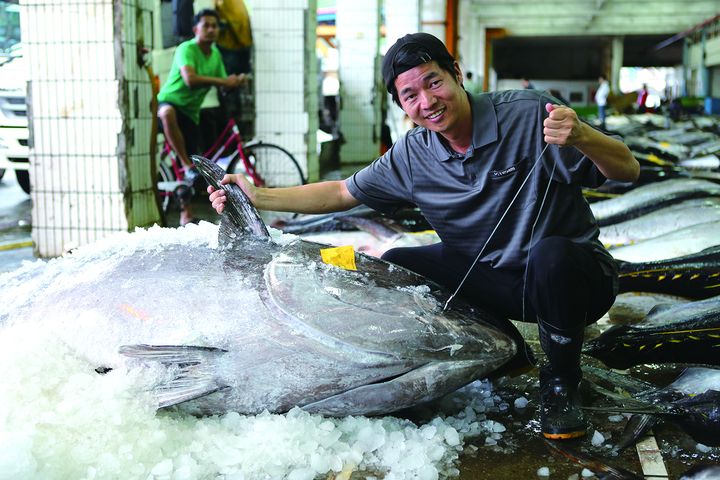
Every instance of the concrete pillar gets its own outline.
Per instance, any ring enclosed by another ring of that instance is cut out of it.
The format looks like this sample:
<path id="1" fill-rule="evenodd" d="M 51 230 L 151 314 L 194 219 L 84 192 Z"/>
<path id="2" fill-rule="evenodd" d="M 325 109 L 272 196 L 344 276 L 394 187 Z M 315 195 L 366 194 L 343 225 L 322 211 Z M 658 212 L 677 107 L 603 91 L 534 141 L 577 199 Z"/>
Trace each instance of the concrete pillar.
<path id="1" fill-rule="evenodd" d="M 445 42 L 447 26 L 446 9 L 446 0 L 422 0 L 422 31 L 432 34 L 444 42 Z"/>
<path id="2" fill-rule="evenodd" d="M 708 97 L 711 95 L 710 90 L 710 70 L 707 65 L 706 60 L 707 36 L 707 30 L 703 28 L 701 36 L 701 56 L 699 70 L 700 68 L 699 83 L 699 96 L 704 97 Z"/>
<path id="3" fill-rule="evenodd" d="M 345 139 L 340 151 L 340 163 L 369 163 L 379 155 L 381 119 L 381 106 L 380 95 L 384 96 L 380 74 L 379 44 L 380 36 L 380 0 L 368 0 L 360 2 L 353 0 L 338 0 L 336 6 L 336 37 L 339 53 L 340 109 L 340 129 Z"/>
<path id="4" fill-rule="evenodd" d="M 59 255 L 74 247 L 95 241 L 115 231 L 125 231 L 137 225 L 149 225 L 160 220 L 154 189 L 153 160 L 150 155 L 152 115 L 150 108 L 152 93 L 149 75 L 138 63 L 138 47 L 152 48 L 152 0 L 75 0 L 71 2 L 40 2 L 21 0 L 21 28 L 29 65 L 28 97 L 30 138 L 29 143 L 30 176 L 32 185 L 32 235 L 37 255 L 44 257 Z"/>
<path id="5" fill-rule="evenodd" d="M 299 163 L 310 180 L 317 180 L 319 176 L 316 133 L 318 128 L 318 98 L 319 84 L 315 51 L 317 2 L 313 0 L 253 0 L 245 2 L 249 9 L 253 32 L 256 111 L 255 131 L 257 139 L 278 144 L 291 152 Z"/>
<path id="6" fill-rule="evenodd" d="M 623 36 L 613 37 L 612 42 L 611 67 L 611 72 L 610 83 L 612 88 L 616 94 L 620 94 L 619 87 L 620 71 L 623 65 L 623 57 L 624 53 L 623 42 Z"/>
<path id="7" fill-rule="evenodd" d="M 486 28 L 480 21 L 479 17 L 473 13 L 471 4 L 461 2 L 459 16 L 459 39 L 458 43 L 459 51 L 459 61 L 464 74 L 470 70 L 473 74 L 473 81 L 478 85 L 482 86 L 484 82 L 484 73 L 486 69 L 485 47 L 486 37 Z"/>
<path id="8" fill-rule="evenodd" d="M 383 55 L 394 44 L 396 40 L 405 35 L 411 33 L 415 33 L 421 30 L 421 0 L 384 0 L 385 24 L 385 43 L 382 49 Z M 388 93 L 387 98 L 387 121 L 390 128 L 393 141 L 406 132 L 409 125 L 404 120 L 405 113 L 398 105 L 393 102 L 391 97 Z"/>

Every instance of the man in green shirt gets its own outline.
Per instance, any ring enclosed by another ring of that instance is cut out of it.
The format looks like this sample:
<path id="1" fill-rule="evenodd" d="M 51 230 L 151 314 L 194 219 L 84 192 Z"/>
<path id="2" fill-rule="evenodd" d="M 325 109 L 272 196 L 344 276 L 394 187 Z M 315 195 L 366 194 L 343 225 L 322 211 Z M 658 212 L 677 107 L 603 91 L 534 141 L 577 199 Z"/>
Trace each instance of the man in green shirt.
<path id="1" fill-rule="evenodd" d="M 218 34 L 219 15 L 214 10 L 203 9 L 194 17 L 193 30 L 195 37 L 180 44 L 176 49 L 169 75 L 158 95 L 158 115 L 162 123 L 164 135 L 184 166 L 186 180 L 192 182 L 198 173 L 193 169 L 189 155 L 199 153 L 198 145 L 200 108 L 206 94 L 212 86 L 235 89 L 246 81 L 245 75 L 227 75 L 223 64 L 221 55 L 214 43 Z M 182 201 L 180 223 L 184 225 L 194 221 L 187 203 Z"/>

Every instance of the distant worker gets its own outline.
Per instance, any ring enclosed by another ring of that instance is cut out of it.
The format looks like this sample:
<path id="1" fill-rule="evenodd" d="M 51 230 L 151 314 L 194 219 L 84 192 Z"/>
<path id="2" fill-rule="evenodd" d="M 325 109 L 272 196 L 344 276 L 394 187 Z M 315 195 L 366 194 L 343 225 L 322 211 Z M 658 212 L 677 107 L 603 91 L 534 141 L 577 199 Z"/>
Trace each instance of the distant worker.
<path id="1" fill-rule="evenodd" d="M 469 71 L 466 74 L 466 78 L 463 84 L 464 89 L 469 93 L 474 95 L 482 92 L 482 90 L 478 84 L 473 78 L 473 73 Z"/>
<path id="2" fill-rule="evenodd" d="M 249 15 L 243 0 L 215 0 L 215 7 L 221 20 L 221 27 L 216 44 L 221 53 L 227 74 L 251 73 L 251 49 L 253 42 Z"/>
<path id="3" fill-rule="evenodd" d="M 214 43 L 218 33 L 219 16 L 213 9 L 203 9 L 193 19 L 193 30 L 195 37 L 180 44 L 175 51 L 171 68 L 167 80 L 158 94 L 158 115 L 161 121 L 164 135 L 185 169 L 185 181 L 191 185 L 198 173 L 193 167 L 189 155 L 199 153 L 199 122 L 201 105 L 211 86 L 235 89 L 245 81 L 244 75 L 227 75 L 222 60 L 220 53 Z M 195 221 L 191 214 L 188 198 L 181 198 L 180 224 L 184 225 Z"/>
<path id="4" fill-rule="evenodd" d="M 638 93 L 637 100 L 637 107 L 638 113 L 645 113 L 647 110 L 647 101 L 649 93 L 647 88 L 647 84 L 643 83 L 641 88 Z"/>
<path id="5" fill-rule="evenodd" d="M 605 76 L 603 75 L 598 76 L 599 85 L 595 95 L 595 101 L 598 106 L 598 116 L 600 121 L 600 125 L 602 129 L 606 128 L 607 99 L 610 91 L 609 84 Z"/>
<path id="6" fill-rule="evenodd" d="M 535 89 L 535 87 L 530 81 L 527 77 L 522 77 L 521 80 L 521 84 L 524 89 Z"/>

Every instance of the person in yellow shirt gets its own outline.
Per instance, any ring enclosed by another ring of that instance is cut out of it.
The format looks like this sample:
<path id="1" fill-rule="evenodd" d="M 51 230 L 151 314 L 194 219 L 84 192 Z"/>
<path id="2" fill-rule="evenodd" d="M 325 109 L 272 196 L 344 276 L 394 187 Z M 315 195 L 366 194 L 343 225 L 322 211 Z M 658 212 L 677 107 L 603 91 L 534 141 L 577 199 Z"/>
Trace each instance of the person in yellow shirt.
<path id="1" fill-rule="evenodd" d="M 249 73 L 251 69 L 251 49 L 253 42 L 249 15 L 243 0 L 215 0 L 215 7 L 221 20 L 221 27 L 216 43 L 221 53 L 226 70 L 230 74 Z"/>

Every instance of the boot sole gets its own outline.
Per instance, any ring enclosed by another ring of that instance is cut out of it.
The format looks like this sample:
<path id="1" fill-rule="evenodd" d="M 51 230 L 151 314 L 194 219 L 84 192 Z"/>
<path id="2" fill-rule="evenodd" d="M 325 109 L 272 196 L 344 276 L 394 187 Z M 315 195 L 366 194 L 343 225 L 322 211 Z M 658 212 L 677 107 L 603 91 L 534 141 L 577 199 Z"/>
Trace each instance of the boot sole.
<path id="1" fill-rule="evenodd" d="M 581 430 L 579 431 L 568 432 L 562 433 L 556 433 L 544 432 L 542 433 L 544 437 L 549 439 L 556 440 L 565 440 L 569 439 L 578 438 L 586 435 L 586 430 Z"/>

